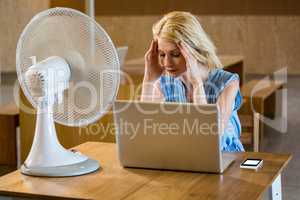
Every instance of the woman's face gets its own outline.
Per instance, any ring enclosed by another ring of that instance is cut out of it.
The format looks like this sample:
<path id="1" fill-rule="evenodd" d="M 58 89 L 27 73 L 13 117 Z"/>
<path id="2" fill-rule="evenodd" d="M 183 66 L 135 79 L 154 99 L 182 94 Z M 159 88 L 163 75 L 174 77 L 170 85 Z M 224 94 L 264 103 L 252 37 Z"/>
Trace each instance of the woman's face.
<path id="1" fill-rule="evenodd" d="M 167 40 L 161 38 L 157 38 L 158 42 L 158 49 L 159 63 L 163 68 L 165 72 L 172 76 L 178 76 L 186 71 L 186 63 L 184 58 L 176 44 Z"/>

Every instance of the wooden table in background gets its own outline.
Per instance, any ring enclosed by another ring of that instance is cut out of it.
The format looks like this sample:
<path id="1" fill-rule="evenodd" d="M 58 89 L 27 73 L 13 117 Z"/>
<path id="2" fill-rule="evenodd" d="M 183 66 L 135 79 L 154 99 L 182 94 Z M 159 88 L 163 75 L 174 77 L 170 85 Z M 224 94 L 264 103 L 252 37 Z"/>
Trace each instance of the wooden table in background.
<path id="1" fill-rule="evenodd" d="M 239 74 L 240 78 L 240 85 L 242 85 L 244 80 L 244 71 L 243 60 L 244 60 L 243 56 L 237 55 L 220 55 L 219 57 L 223 65 L 225 70 Z M 144 73 L 144 58 L 137 58 L 135 59 L 127 60 L 124 65 L 122 69 L 126 73 L 132 78 L 134 83 L 141 83 L 143 79 Z"/>
<path id="2" fill-rule="evenodd" d="M 269 118 L 274 119 L 275 115 L 276 96 L 276 92 L 277 92 L 285 87 L 285 83 L 279 81 L 267 80 L 259 80 L 255 79 L 248 82 L 241 88 L 241 91 L 243 95 L 245 101 L 249 101 L 252 104 L 254 111 L 259 113 L 264 116 Z"/>
<path id="3" fill-rule="evenodd" d="M 218 199 L 222 200 L 231 199 L 257 199 L 261 198 L 264 192 L 271 188 L 274 196 L 270 199 L 281 199 L 281 173 L 291 158 L 291 155 L 286 155 L 262 153 L 235 153 L 231 154 L 237 159 L 223 174 L 208 174 L 204 173 L 152 170 L 121 167 L 117 158 L 116 144 L 110 143 L 87 142 L 73 149 L 75 149 L 99 161 L 101 166 L 100 170 L 96 172 L 82 176 L 63 178 L 47 178 L 33 177 L 22 175 L 19 170 L 7 175 L 0 177 L 0 196 L 9 196 L 39 198 L 64 199 L 173 199 Z M 257 171 L 240 169 L 239 165 L 246 157 L 259 158 L 264 160 L 263 167 Z"/>
<path id="4" fill-rule="evenodd" d="M 275 119 L 276 111 L 276 93 L 286 87 L 285 83 L 279 81 L 269 80 L 258 80 L 254 79 L 244 84 L 241 90 L 243 97 L 243 105 L 239 111 L 239 113 L 252 113 L 256 112 L 260 114 L 261 122 L 259 126 L 259 141 L 261 148 L 264 143 L 265 122 L 262 117 L 267 117 L 268 120 Z M 283 114 L 278 111 L 277 112 L 278 116 Z"/>
<path id="5" fill-rule="evenodd" d="M 19 110 L 17 106 L 13 103 L 9 103 L 11 104 L 1 105 L 0 108 L 0 165 L 5 165 L 13 167 L 11 168 L 16 168 L 17 166 L 17 145 L 16 141 L 17 141 L 16 135 L 17 135 L 16 129 L 19 125 Z"/>

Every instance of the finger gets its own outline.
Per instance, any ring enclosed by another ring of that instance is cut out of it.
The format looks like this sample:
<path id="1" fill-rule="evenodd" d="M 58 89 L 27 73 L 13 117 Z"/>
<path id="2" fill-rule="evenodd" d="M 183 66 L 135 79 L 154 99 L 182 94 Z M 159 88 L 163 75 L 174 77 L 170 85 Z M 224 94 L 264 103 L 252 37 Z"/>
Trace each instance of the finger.
<path id="1" fill-rule="evenodd" d="M 183 50 L 183 51 L 185 54 L 187 58 L 191 65 L 192 63 L 195 64 L 197 63 L 197 59 L 190 53 L 191 51 L 190 52 L 191 47 L 186 43 L 184 42 L 183 41 L 181 46 Z"/>
<path id="2" fill-rule="evenodd" d="M 189 59 L 189 55 L 188 55 L 187 51 L 182 42 L 181 42 L 176 46 L 178 46 L 181 52 L 185 59 Z"/>
<path id="3" fill-rule="evenodd" d="M 157 53 L 158 51 L 158 42 L 155 40 L 153 40 L 152 51 L 153 53 Z"/>
<path id="4" fill-rule="evenodd" d="M 152 40 L 149 48 L 147 52 L 148 52 L 152 51 L 154 44 L 154 40 Z"/>
<path id="5" fill-rule="evenodd" d="M 187 44 L 184 42 L 179 43 L 181 44 L 181 48 L 184 55 L 187 60 L 190 60 L 191 58 L 191 56 L 187 47 Z"/>
<path id="6" fill-rule="evenodd" d="M 186 61 L 187 62 L 188 62 L 190 58 L 185 48 L 183 46 L 181 41 L 178 45 L 177 43 L 177 45 L 180 50 L 181 54 L 182 54 Z"/>
<path id="7" fill-rule="evenodd" d="M 153 47 L 154 45 L 154 40 L 152 40 L 149 48 L 147 52 L 146 52 L 144 57 L 147 59 L 149 59 L 149 57 L 153 51 L 152 49 L 155 47 Z"/>
<path id="8" fill-rule="evenodd" d="M 182 45 L 181 45 L 186 55 L 190 58 L 189 50 L 188 46 L 189 47 L 187 44 L 188 43 L 182 42 Z"/>

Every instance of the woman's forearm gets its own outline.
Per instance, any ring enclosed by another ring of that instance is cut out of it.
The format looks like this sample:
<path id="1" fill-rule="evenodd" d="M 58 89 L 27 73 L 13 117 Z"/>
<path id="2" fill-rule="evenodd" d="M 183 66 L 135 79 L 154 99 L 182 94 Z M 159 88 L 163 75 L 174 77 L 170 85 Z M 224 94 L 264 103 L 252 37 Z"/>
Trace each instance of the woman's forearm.
<path id="1" fill-rule="evenodd" d="M 217 103 L 219 107 L 220 115 L 220 123 L 221 121 L 220 127 L 221 125 L 220 129 L 221 133 L 224 133 L 228 125 L 228 122 L 232 113 L 232 110 L 237 92 L 239 89 L 239 81 L 233 81 L 225 88 L 218 98 Z"/>
<path id="2" fill-rule="evenodd" d="M 160 89 L 160 86 L 159 81 L 155 80 L 154 81 L 150 81 L 144 78 L 144 80 L 142 86 L 141 101 L 159 102 L 163 102 L 164 101 L 164 97 Z"/>
<path id="3" fill-rule="evenodd" d="M 204 84 L 201 84 L 197 83 L 197 84 L 193 86 L 193 102 L 199 104 L 207 104 L 206 96 L 205 91 L 203 85 Z"/>
<path id="4" fill-rule="evenodd" d="M 152 99 L 153 92 L 154 88 L 154 86 L 153 82 L 148 81 L 144 79 L 142 85 L 141 100 L 142 101 L 151 101 Z"/>

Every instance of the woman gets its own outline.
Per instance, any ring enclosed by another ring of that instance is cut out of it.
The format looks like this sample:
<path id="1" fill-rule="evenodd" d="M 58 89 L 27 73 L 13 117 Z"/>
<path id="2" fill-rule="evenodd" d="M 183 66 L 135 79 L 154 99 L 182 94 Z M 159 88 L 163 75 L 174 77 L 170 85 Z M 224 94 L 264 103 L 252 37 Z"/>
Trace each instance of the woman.
<path id="1" fill-rule="evenodd" d="M 215 47 L 202 28 L 196 17 L 187 12 L 171 12 L 166 15 L 153 26 L 153 39 L 149 49 L 145 55 L 145 73 L 143 83 L 141 101 L 162 101 L 185 102 L 192 102 L 202 104 L 209 104 L 216 103 L 219 107 L 221 119 L 222 143 L 222 151 L 245 151 L 240 141 L 241 125 L 237 113 L 237 111 L 241 105 L 242 98 L 239 89 L 239 79 L 238 75 L 227 72 L 221 69 L 222 66 L 215 52 Z"/>

